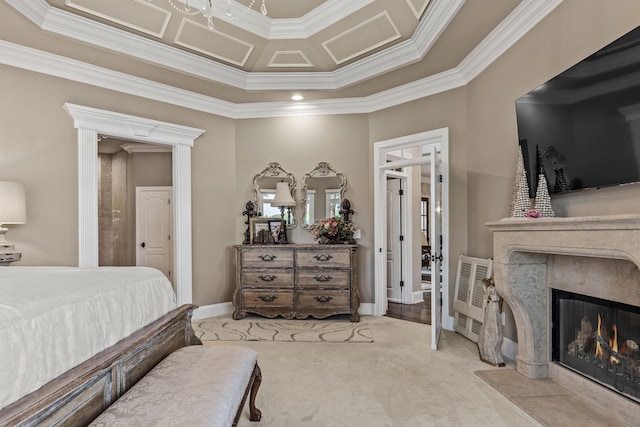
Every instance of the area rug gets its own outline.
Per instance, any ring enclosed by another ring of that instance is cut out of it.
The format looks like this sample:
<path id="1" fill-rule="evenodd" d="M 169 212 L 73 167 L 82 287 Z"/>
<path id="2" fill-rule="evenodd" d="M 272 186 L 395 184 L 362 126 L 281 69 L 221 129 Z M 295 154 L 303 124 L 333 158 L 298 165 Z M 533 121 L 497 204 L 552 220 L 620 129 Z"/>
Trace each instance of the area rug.
<path id="1" fill-rule="evenodd" d="M 326 342 L 349 343 L 369 343 L 373 342 L 371 331 L 367 323 L 363 322 L 351 322 L 347 320 L 297 320 L 275 319 L 250 319 L 234 320 L 214 318 L 207 318 L 193 321 L 193 327 L 197 337 L 204 341 L 264 341 L 287 342 Z"/>

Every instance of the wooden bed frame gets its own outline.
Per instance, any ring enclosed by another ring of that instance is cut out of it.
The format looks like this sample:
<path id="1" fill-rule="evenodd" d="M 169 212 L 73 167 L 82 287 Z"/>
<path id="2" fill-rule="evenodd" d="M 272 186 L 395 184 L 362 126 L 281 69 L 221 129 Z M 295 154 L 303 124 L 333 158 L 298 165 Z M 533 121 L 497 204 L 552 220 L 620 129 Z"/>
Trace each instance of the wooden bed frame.
<path id="1" fill-rule="evenodd" d="M 191 317 L 196 306 L 187 304 L 175 309 L 162 317 L 44 385 L 40 388 L 6 407 L 0 410 L 0 426 L 83 426 L 89 423 L 170 353 L 184 346 L 202 344 L 195 335 L 191 325 Z"/>

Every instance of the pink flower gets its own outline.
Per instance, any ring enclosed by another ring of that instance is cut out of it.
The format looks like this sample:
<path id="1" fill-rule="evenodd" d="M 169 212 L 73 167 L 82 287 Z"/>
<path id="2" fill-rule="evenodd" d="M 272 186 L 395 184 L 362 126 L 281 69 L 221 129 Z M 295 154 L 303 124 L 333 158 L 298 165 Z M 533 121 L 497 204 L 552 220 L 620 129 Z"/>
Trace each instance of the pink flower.
<path id="1" fill-rule="evenodd" d="M 322 243 L 326 243 L 330 241 L 350 241 L 353 236 L 354 229 L 352 224 L 345 222 L 342 218 L 336 217 L 330 217 L 318 221 L 318 222 L 311 227 L 314 232 L 314 239 L 318 240 Z"/>
<path id="2" fill-rule="evenodd" d="M 541 211 L 537 209 L 530 209 L 526 211 L 525 216 L 525 217 L 530 218 L 541 218 L 543 215 Z"/>

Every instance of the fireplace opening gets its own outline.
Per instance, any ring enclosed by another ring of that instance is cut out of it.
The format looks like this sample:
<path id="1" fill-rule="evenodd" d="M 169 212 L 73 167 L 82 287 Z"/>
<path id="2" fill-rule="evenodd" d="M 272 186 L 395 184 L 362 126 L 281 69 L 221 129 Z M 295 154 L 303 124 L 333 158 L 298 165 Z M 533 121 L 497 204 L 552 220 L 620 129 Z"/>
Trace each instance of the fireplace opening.
<path id="1" fill-rule="evenodd" d="M 553 288 L 552 295 L 552 361 L 572 370 L 635 401 L 640 403 L 640 307 L 615 302 L 559 290 Z"/>

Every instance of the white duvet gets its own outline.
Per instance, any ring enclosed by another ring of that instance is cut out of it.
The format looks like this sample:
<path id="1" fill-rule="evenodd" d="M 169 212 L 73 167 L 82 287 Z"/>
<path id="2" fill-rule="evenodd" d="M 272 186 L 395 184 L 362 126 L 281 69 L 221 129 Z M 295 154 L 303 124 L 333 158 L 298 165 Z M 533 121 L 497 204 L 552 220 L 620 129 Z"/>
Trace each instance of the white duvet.
<path id="1" fill-rule="evenodd" d="M 47 382 L 165 314 L 176 307 L 176 298 L 169 281 L 159 270 L 139 267 L 102 267 L 90 269 L 67 267 L 13 267 L 0 267 L 0 408 L 37 389 Z"/>

